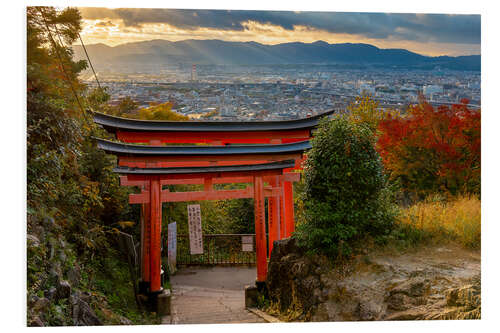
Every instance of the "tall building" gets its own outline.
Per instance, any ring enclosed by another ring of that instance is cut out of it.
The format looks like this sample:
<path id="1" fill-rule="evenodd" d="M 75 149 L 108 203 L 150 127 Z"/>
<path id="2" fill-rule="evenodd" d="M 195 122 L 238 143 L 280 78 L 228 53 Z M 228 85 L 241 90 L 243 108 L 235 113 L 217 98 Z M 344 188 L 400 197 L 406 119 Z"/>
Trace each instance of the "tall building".
<path id="1" fill-rule="evenodd" d="M 191 81 L 197 81 L 197 75 L 196 68 L 196 64 L 193 64 L 192 66 L 191 77 Z"/>

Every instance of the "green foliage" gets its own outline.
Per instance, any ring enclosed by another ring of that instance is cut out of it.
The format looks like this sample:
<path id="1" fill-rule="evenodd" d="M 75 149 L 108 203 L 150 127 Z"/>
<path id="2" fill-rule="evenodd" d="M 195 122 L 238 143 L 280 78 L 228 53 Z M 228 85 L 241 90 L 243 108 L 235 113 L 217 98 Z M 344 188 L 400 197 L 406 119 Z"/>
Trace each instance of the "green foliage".
<path id="1" fill-rule="evenodd" d="M 124 263 L 113 249 L 114 245 L 110 236 L 120 220 L 138 220 L 137 212 L 130 209 L 128 202 L 129 189 L 119 186 L 117 175 L 111 172 L 116 160 L 96 148 L 92 136 L 106 136 L 105 132 L 93 124 L 79 105 L 104 112 L 110 107 L 104 104 L 110 99 L 105 90 L 97 89 L 90 92 L 78 79 L 78 75 L 86 66 L 86 62 L 73 62 L 71 45 L 77 40 L 81 25 L 81 19 L 77 8 L 68 8 L 60 11 L 50 7 L 27 7 L 27 18 L 27 208 L 28 217 L 27 232 L 29 236 L 27 247 L 27 277 L 28 299 L 33 296 L 46 297 L 49 290 L 55 286 L 57 279 L 68 279 L 68 272 L 75 267 L 81 267 L 81 280 L 72 286 L 72 290 L 87 290 L 93 295 L 100 295 L 101 301 L 91 304 L 96 312 L 117 291 L 104 288 L 96 282 L 94 268 L 100 265 L 101 271 L 108 275 L 99 275 L 102 280 L 115 281 L 123 294 L 133 298 L 132 287 L 114 276 L 118 269 L 108 269 L 109 262 Z M 28 322 L 36 315 L 49 325 L 72 325 L 72 318 L 67 300 L 56 303 L 52 302 L 45 313 L 33 313 L 28 307 Z M 108 312 L 112 312 L 121 307 L 120 302 L 114 302 Z M 72 90 L 78 95 L 79 104 Z M 114 321 L 105 319 L 106 324 Z M 128 269 L 125 263 L 123 269 Z"/>
<path id="2" fill-rule="evenodd" d="M 304 246 L 313 252 L 322 252 L 331 256 L 350 254 L 352 242 L 368 235 L 378 236 L 389 233 L 392 227 L 394 214 L 390 204 L 390 194 L 386 186 L 381 160 L 374 147 L 374 137 L 369 127 L 363 124 L 355 124 L 344 118 L 336 118 L 332 120 L 322 119 L 312 141 L 312 149 L 308 152 L 304 172 L 304 186 L 301 200 L 304 209 L 303 213 L 304 223 L 299 224 L 295 234 L 300 245 Z"/>
<path id="3" fill-rule="evenodd" d="M 415 247 L 421 245 L 426 244 L 432 240 L 432 236 L 429 232 L 420 229 L 412 225 L 396 223 L 390 233 L 386 235 L 381 235 L 375 238 L 375 243 L 380 246 L 389 247 L 394 247 L 399 250 L 404 250 Z"/>
<path id="4" fill-rule="evenodd" d="M 225 200 L 220 202 L 220 208 L 223 215 L 224 220 L 228 222 L 228 233 L 255 233 L 254 210 L 254 204 L 252 199 L 238 199 L 236 200 Z"/>
<path id="5" fill-rule="evenodd" d="M 215 202 L 216 208 L 218 212 L 219 222 L 224 224 L 225 233 L 255 233 L 254 212 L 254 206 L 253 199 L 234 199 L 232 200 L 223 200 Z M 248 185 L 242 184 L 226 184 L 224 185 L 219 185 L 219 189 L 243 189 Z"/>
<path id="6" fill-rule="evenodd" d="M 168 202 L 163 204 L 163 221 L 169 221 L 163 224 L 163 231 L 166 236 L 167 224 L 175 221 L 177 222 L 178 234 L 188 234 L 187 218 L 187 205 L 196 203 L 200 205 L 202 216 L 202 231 L 206 234 L 235 233 L 254 233 L 254 208 L 252 199 L 239 199 L 237 200 L 224 200 L 191 202 Z M 201 191 L 204 186 L 196 185 L 168 185 L 169 191 Z M 243 187 L 239 184 L 226 184 L 217 186 L 224 189 L 235 189 Z"/>
<path id="7" fill-rule="evenodd" d="M 268 298 L 266 298 L 264 294 L 259 294 L 256 301 L 256 307 L 260 309 L 265 309 L 269 307 L 270 306 L 270 302 Z"/>
<path id="8" fill-rule="evenodd" d="M 126 96 L 125 98 L 121 99 L 117 107 L 118 113 L 121 114 L 127 114 L 138 109 L 139 105 L 138 103 L 133 100 L 130 96 Z"/>
<path id="9" fill-rule="evenodd" d="M 185 121 L 189 120 L 189 117 L 182 115 L 171 110 L 174 105 L 170 102 L 166 102 L 164 103 L 155 105 L 151 105 L 150 107 L 139 109 L 137 115 L 124 113 L 123 116 L 131 118 L 135 118 L 145 120 L 160 120 L 181 121 Z"/>
<path id="10" fill-rule="evenodd" d="M 346 108 L 349 112 L 349 121 L 358 124 L 365 124 L 375 134 L 377 133 L 377 129 L 380 122 L 389 114 L 394 115 L 398 115 L 397 111 L 393 110 L 384 110 L 379 107 L 379 103 L 373 99 L 370 94 L 363 93 L 361 96 L 357 96 L 354 102 L 353 102 Z"/>

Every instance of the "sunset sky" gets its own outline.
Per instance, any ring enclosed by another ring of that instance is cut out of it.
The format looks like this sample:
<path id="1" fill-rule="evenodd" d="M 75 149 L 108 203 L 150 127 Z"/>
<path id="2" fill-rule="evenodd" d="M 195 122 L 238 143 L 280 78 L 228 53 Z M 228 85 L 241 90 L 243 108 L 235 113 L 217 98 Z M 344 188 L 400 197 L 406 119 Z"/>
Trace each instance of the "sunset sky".
<path id="1" fill-rule="evenodd" d="M 481 15 L 414 14 L 358 13 L 270 11 L 202 10 L 163 9 L 147 8 L 143 9 L 79 7 L 85 24 L 81 36 L 86 44 L 103 43 L 112 46 L 125 43 L 157 39 L 176 41 L 188 39 L 218 39 L 228 41 L 254 41 L 265 44 L 273 44 L 299 41 L 308 43 L 321 40 L 331 43 L 367 43 L 382 48 L 403 48 L 421 54 L 434 56 L 441 55 L 460 55 L 481 54 Z"/>

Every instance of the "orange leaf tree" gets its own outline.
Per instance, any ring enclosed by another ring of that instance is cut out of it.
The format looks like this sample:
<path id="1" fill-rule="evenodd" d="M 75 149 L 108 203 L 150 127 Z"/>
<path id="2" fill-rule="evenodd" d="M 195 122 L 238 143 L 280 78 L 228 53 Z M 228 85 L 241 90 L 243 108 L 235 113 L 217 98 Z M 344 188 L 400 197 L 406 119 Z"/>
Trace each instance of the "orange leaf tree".
<path id="1" fill-rule="evenodd" d="M 422 195 L 438 191 L 454 194 L 462 192 L 472 192 L 479 193 L 480 189 L 480 109 L 472 109 L 468 107 L 468 100 L 464 99 L 460 104 L 455 104 L 451 106 L 440 106 L 436 108 L 424 101 L 417 105 L 410 106 L 406 116 L 402 117 L 389 115 L 379 123 L 379 138 L 377 144 L 377 148 L 382 157 L 385 167 L 393 180 L 398 180 L 402 186 L 404 190 Z"/>

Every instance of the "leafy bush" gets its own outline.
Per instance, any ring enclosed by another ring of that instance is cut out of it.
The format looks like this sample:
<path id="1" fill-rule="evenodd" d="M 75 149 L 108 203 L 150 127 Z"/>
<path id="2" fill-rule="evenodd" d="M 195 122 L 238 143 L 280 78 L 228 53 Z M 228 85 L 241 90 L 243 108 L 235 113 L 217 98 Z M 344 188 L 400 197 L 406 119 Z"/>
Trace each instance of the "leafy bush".
<path id="1" fill-rule="evenodd" d="M 336 118 L 332 120 L 325 119 L 321 121 L 312 141 L 312 149 L 308 152 L 304 170 L 304 186 L 301 200 L 304 206 L 303 215 L 305 222 L 298 225 L 295 235 L 298 239 L 299 244 L 314 252 L 322 252 L 328 255 L 345 255 L 352 251 L 352 242 L 368 234 L 376 236 L 389 233 L 392 227 L 394 213 L 389 204 L 388 195 L 381 160 L 374 147 L 374 137 L 369 127 L 364 124 L 355 124 L 344 118 Z"/>

